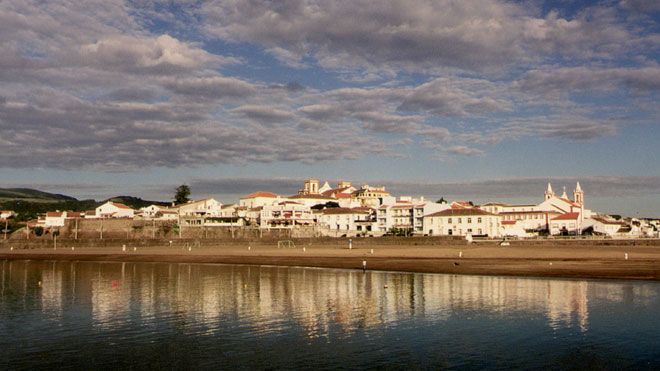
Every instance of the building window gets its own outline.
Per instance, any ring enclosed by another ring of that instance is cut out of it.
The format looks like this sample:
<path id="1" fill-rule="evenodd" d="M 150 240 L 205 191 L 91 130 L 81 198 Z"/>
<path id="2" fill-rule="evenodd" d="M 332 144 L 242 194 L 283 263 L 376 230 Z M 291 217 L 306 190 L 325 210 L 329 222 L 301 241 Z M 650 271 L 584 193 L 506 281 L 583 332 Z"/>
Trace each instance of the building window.
<path id="1" fill-rule="evenodd" d="M 462 222 L 462 218 L 458 218 L 458 223 L 461 224 Z"/>
<path id="2" fill-rule="evenodd" d="M 482 218 L 480 217 L 478 217 L 477 220 L 478 223 L 482 223 Z"/>
<path id="3" fill-rule="evenodd" d="M 472 219 L 471 218 L 467 218 L 467 223 L 472 223 Z"/>
<path id="4" fill-rule="evenodd" d="M 451 224 L 452 222 L 452 218 L 448 218 L 448 223 Z"/>

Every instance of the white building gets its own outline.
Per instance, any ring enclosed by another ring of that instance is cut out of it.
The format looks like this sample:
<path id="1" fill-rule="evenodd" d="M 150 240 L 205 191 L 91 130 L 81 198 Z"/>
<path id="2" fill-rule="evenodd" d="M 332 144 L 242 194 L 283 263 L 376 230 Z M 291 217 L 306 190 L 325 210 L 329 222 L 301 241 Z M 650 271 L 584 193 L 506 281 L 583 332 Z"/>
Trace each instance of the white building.
<path id="1" fill-rule="evenodd" d="M 598 216 L 594 215 L 590 218 L 585 220 L 583 226 L 582 232 L 589 231 L 594 234 L 599 235 L 603 235 L 613 237 L 630 230 L 627 223 L 623 221 L 615 220 L 611 218 L 604 216 Z"/>
<path id="2" fill-rule="evenodd" d="M 274 205 L 266 205 L 261 208 L 259 219 L 259 224 L 260 228 L 293 228 L 297 226 L 308 225 L 314 225 L 316 221 L 311 209 L 306 205 L 292 201 L 284 201 Z"/>
<path id="3" fill-rule="evenodd" d="M 550 227 L 549 231 L 551 235 L 577 235 L 581 233 L 580 218 L 580 213 L 576 212 L 569 212 L 561 215 L 554 218 L 550 221 Z"/>
<path id="4" fill-rule="evenodd" d="M 222 204 L 214 199 L 211 198 L 204 199 L 195 201 L 191 201 L 187 203 L 178 205 L 175 208 L 178 210 L 179 216 L 193 217 L 192 216 L 198 217 L 209 216 L 211 217 L 220 215 L 221 209 Z"/>
<path id="5" fill-rule="evenodd" d="M 382 205 L 377 209 L 376 216 L 376 230 L 384 233 L 389 231 L 394 228 L 412 233 L 420 234 L 424 233 L 424 216 L 443 210 L 448 209 L 450 205 L 425 201 L 423 197 L 417 200 L 410 197 L 401 197 L 396 203 Z"/>
<path id="6" fill-rule="evenodd" d="M 134 210 L 128 206 L 120 203 L 109 201 L 104 204 L 100 206 L 95 209 L 95 218 L 134 218 Z"/>
<path id="7" fill-rule="evenodd" d="M 0 219 L 8 219 L 15 216 L 15 212 L 11 210 L 0 210 Z"/>
<path id="8" fill-rule="evenodd" d="M 65 212 L 56 211 L 54 212 L 48 212 L 45 214 L 45 218 L 43 220 L 43 225 L 46 227 L 63 227 L 65 223 L 66 216 Z"/>
<path id="9" fill-rule="evenodd" d="M 276 194 L 269 192 L 255 192 L 245 196 L 241 197 L 239 201 L 239 206 L 244 208 L 249 209 L 275 204 L 281 202 L 280 197 Z"/>
<path id="10" fill-rule="evenodd" d="M 425 216 L 424 233 L 433 236 L 443 235 L 450 236 L 454 235 L 463 236 L 471 235 L 476 236 L 500 237 L 500 218 L 499 216 L 477 208 L 462 208 L 460 209 L 448 209 Z"/>
<path id="11" fill-rule="evenodd" d="M 318 223 L 321 227 L 326 229 L 331 232 L 336 236 L 340 236 L 344 234 L 350 236 L 360 233 L 368 233 L 372 231 L 372 209 L 359 207 L 361 208 L 329 208 L 321 210 L 318 219 Z"/>
<path id="12" fill-rule="evenodd" d="M 163 206 L 152 204 L 152 205 L 145 207 L 140 208 L 139 210 L 144 218 L 149 219 L 154 219 L 156 218 L 156 214 L 164 210 L 168 210 L 168 208 Z"/>

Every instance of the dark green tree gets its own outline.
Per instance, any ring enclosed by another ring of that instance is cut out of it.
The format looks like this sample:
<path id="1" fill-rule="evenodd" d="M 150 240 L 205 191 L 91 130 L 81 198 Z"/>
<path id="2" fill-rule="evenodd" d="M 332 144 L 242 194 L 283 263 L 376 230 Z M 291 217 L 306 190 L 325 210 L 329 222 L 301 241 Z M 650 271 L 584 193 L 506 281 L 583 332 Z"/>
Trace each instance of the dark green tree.
<path id="1" fill-rule="evenodd" d="M 436 203 L 443 204 L 447 204 L 447 201 L 443 198 L 445 197 L 441 197 L 440 199 L 436 201 Z"/>
<path id="2" fill-rule="evenodd" d="M 183 184 L 176 188 L 176 191 L 174 199 L 176 204 L 181 204 L 185 203 L 189 201 L 189 197 L 191 193 L 191 188 L 187 185 Z"/>

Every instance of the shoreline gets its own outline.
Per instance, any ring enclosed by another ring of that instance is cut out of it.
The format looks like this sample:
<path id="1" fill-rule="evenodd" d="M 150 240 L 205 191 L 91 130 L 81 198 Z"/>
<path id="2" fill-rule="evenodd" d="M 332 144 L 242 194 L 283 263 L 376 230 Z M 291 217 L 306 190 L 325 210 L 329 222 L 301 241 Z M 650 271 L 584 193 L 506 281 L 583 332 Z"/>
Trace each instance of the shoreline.
<path id="1" fill-rule="evenodd" d="M 197 263 L 312 267 L 316 268 L 363 269 L 363 261 L 367 262 L 366 269 L 372 271 L 386 271 L 451 274 L 510 276 L 560 278 L 607 279 L 626 279 L 660 281 L 660 247 L 637 247 L 623 246 L 601 247 L 554 247 L 550 248 L 518 247 L 511 248 L 455 246 L 439 248 L 412 246 L 373 246 L 374 253 L 368 248 L 345 249 L 325 247 L 315 247 L 291 249 L 280 249 L 269 247 L 256 247 L 249 250 L 244 246 L 200 247 L 189 251 L 180 248 L 158 247 L 140 248 L 134 251 L 117 248 L 37 249 L 16 250 L 0 249 L 0 260 L 32 260 L 130 262 Z"/>

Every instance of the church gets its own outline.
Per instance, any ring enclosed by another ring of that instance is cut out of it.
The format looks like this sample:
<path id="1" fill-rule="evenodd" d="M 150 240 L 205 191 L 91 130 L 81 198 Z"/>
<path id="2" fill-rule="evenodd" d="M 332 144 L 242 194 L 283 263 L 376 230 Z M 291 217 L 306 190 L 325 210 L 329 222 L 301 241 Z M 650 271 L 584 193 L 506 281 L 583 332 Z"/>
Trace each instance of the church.
<path id="1" fill-rule="evenodd" d="M 500 220 L 504 235 L 529 236 L 539 233 L 548 233 L 552 235 L 567 234 L 579 234 L 583 227 L 585 219 L 590 218 L 592 214 L 591 210 L 585 208 L 585 194 L 578 181 L 571 200 L 568 196 L 564 187 L 562 195 L 557 196 L 553 190 L 552 185 L 548 183 L 544 196 L 544 200 L 538 204 L 514 205 L 499 203 L 488 203 L 481 206 L 483 210 L 501 216 Z"/>

